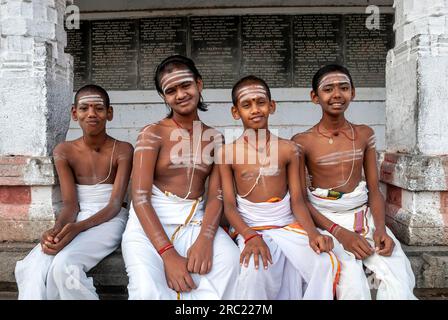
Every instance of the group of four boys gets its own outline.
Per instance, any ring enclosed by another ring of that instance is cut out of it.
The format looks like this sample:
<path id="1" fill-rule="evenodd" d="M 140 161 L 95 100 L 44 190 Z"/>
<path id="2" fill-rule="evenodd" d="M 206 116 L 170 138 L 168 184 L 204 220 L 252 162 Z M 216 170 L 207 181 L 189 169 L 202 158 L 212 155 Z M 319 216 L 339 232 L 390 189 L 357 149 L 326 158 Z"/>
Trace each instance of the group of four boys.
<path id="1" fill-rule="evenodd" d="M 201 95 L 203 84 L 200 73 L 190 58 L 174 55 L 160 62 L 155 74 L 155 87 L 171 111 L 167 117 L 141 129 L 135 147 L 106 135 L 106 122 L 112 120 L 113 112 L 107 92 L 99 86 L 87 85 L 77 91 L 71 112 L 73 120 L 78 121 L 83 133 L 81 138 L 59 144 L 53 153 L 60 184 L 63 204 L 53 228 L 43 233 L 40 243 L 25 258 L 17 263 L 15 272 L 20 299 L 99 299 L 92 280 L 85 274 L 120 245 L 129 279 L 129 299 L 370 299 L 370 285 L 363 268 L 371 270 L 378 281 L 377 299 L 413 299 L 414 277 L 410 264 L 393 234 L 385 225 L 385 204 L 379 189 L 374 131 L 366 125 L 355 125 L 346 120 L 344 113 L 355 96 L 355 87 L 347 69 L 339 65 L 328 65 L 320 69 L 313 78 L 311 100 L 322 107 L 322 119 L 310 129 L 287 140 L 274 135 L 268 126 L 268 117 L 276 111 L 267 82 L 255 76 L 248 76 L 239 80 L 232 89 L 232 117 L 243 122 L 244 133 L 232 143 L 224 144 L 222 134 L 200 121 L 197 109 L 207 111 Z M 132 199 L 129 214 L 123 204 L 131 177 Z"/>

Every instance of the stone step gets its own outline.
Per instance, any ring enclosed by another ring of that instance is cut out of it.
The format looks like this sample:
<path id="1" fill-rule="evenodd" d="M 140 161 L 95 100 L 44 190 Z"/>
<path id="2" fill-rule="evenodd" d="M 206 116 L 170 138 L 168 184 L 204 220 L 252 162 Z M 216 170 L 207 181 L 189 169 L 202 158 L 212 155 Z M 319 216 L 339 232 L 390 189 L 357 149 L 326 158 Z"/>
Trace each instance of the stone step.
<path id="1" fill-rule="evenodd" d="M 17 300 L 17 292 L 1 291 L 0 292 L 0 300 Z"/>
<path id="2" fill-rule="evenodd" d="M 448 247 L 444 246 L 424 247 L 409 246 L 401 245 L 409 259 L 416 278 L 416 284 L 415 295 L 422 299 L 439 299 L 448 300 Z M 121 250 L 118 249 L 104 259 L 94 268 L 87 274 L 93 277 L 94 283 L 101 298 L 109 300 L 127 299 L 127 290 L 128 278 L 126 274 L 124 262 L 121 254 Z M 31 243 L 5 242 L 0 244 L 0 292 L 1 294 L 0 299 L 16 298 L 17 287 L 15 282 L 14 271 L 16 261 L 23 259 L 26 255 L 35 245 Z"/>

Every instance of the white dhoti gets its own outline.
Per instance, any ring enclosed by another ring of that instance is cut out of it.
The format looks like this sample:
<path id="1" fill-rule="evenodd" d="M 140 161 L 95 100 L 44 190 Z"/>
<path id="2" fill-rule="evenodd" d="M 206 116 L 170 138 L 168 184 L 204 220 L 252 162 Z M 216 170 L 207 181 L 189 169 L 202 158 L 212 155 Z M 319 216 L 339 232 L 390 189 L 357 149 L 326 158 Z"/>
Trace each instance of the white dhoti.
<path id="1" fill-rule="evenodd" d="M 54 256 L 42 252 L 41 244 L 36 245 L 28 255 L 22 260 L 17 262 L 15 270 L 15 275 L 19 293 L 19 299 L 37 300 L 50 299 L 94 300 L 98 298 L 92 278 L 87 277 L 86 273 L 95 266 L 104 258 L 115 250 L 119 246 L 122 234 L 126 224 L 127 216 L 127 210 L 124 208 L 112 219 L 78 234 L 70 243 Z M 106 206 L 109 202 L 113 186 L 112 184 L 100 184 L 98 185 L 77 185 L 77 192 L 80 209 L 76 221 L 81 221 L 90 217 Z"/>
<path id="2" fill-rule="evenodd" d="M 342 270 L 339 284 L 337 288 L 337 299 L 370 299 L 370 289 L 378 289 L 376 299 L 416 299 L 412 291 L 415 285 L 415 278 L 409 261 L 403 251 L 399 242 L 386 226 L 386 233 L 393 239 L 395 245 L 391 257 L 382 256 L 376 253 L 363 260 L 357 260 L 353 254 L 347 251 L 334 250 L 342 265 Z M 367 204 L 368 200 L 368 192 L 365 181 L 361 181 L 352 193 L 343 194 L 341 198 L 336 200 L 322 197 L 326 193 L 325 189 L 308 190 L 308 196 L 311 203 L 318 211 L 332 221 L 349 230 L 358 233 L 368 241 L 372 247 L 375 247 L 373 236 L 375 229 L 373 217 Z M 375 278 L 367 279 L 363 269 L 363 265 L 375 274 Z M 337 240 L 333 237 L 335 244 L 339 244 Z"/>
<path id="3" fill-rule="evenodd" d="M 123 237 L 122 250 L 129 281 L 128 287 L 129 299 L 162 300 L 182 299 L 189 300 L 207 300 L 234 299 L 239 268 L 239 256 L 238 249 L 226 232 L 219 226 L 213 242 L 213 256 L 211 271 L 205 275 L 191 274 L 197 288 L 189 292 L 178 293 L 168 287 L 164 269 L 163 261 L 145 233 L 131 203 L 130 216 Z M 195 200 L 183 199 L 169 193 L 164 193 L 153 185 L 151 203 L 166 233 L 171 240 L 177 252 L 182 256 L 187 257 L 187 251 L 192 246 L 199 234 L 204 212 L 204 203 L 201 199 Z"/>
<path id="4" fill-rule="evenodd" d="M 290 196 L 289 192 L 280 202 L 253 203 L 237 195 L 238 210 L 248 226 L 262 234 L 271 254 L 273 265 L 269 264 L 266 270 L 261 264 L 257 271 L 254 266 L 254 259 L 252 254 L 248 267 L 242 266 L 238 283 L 238 299 L 254 299 L 258 300 L 283 299 L 322 299 L 333 300 L 335 287 L 338 280 L 339 268 L 339 263 L 333 252 L 317 254 L 310 246 L 307 234 L 295 220 L 290 207 Z M 241 252 L 244 248 L 244 238 L 238 234 L 237 242 Z"/>

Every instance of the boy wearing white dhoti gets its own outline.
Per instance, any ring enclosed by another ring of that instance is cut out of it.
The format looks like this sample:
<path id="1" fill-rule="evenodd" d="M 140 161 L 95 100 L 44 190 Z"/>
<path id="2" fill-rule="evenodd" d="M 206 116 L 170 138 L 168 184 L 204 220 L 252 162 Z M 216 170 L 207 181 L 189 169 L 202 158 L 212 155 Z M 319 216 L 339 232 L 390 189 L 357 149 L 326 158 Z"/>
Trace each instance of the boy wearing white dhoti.
<path id="1" fill-rule="evenodd" d="M 376 244 L 373 237 L 375 230 L 375 223 L 370 209 L 368 206 L 368 192 L 365 181 L 361 181 L 357 187 L 350 193 L 343 194 L 341 198 L 337 199 L 326 198 L 323 194 L 328 194 L 328 190 L 318 189 L 312 191 L 308 190 L 309 199 L 311 203 L 321 214 L 341 227 L 357 233 L 366 239 L 372 247 Z M 412 291 L 415 285 L 413 273 L 409 262 L 402 249 L 400 244 L 391 231 L 386 227 L 387 234 L 391 237 L 395 244 L 395 246 L 390 256 L 385 256 L 375 253 L 371 255 L 363 260 L 356 260 L 354 255 L 348 251 L 346 252 L 352 257 L 352 261 L 358 264 L 361 270 L 363 264 L 375 274 L 376 279 L 380 281 L 377 290 L 378 288 L 376 299 L 415 299 Z M 359 283 L 365 279 L 361 278 L 351 280 Z"/>
<path id="2" fill-rule="evenodd" d="M 302 192 L 307 199 L 307 205 L 317 225 L 332 235 L 336 245 L 341 244 L 345 250 L 341 252 L 335 252 L 342 263 L 342 271 L 337 292 L 337 299 L 370 299 L 370 289 L 378 289 L 376 299 L 415 299 L 413 292 L 415 281 L 411 266 L 399 243 L 392 233 L 385 225 L 385 209 L 384 200 L 379 190 L 379 185 L 374 132 L 370 127 L 363 125 L 354 125 L 346 120 L 344 113 L 356 93 L 349 71 L 341 65 L 329 65 L 320 69 L 313 78 L 312 102 L 321 106 L 323 115 L 320 122 L 304 133 L 295 135 L 292 139 L 299 148 L 303 159 L 300 163 L 300 171 L 303 184 Z M 376 280 L 368 282 L 363 271 L 363 265 L 373 272 Z M 305 167 L 309 174 L 309 190 L 305 186 L 306 174 Z M 348 269 L 352 272 L 343 272 Z M 365 178 L 363 182 L 363 171 Z"/>
<path id="3" fill-rule="evenodd" d="M 238 234 L 237 241 L 240 251 L 240 262 L 242 266 L 238 282 L 238 299 L 333 299 L 336 284 L 340 266 L 336 257 L 330 250 L 334 247 L 330 236 L 321 235 L 315 227 L 302 198 L 299 178 L 297 146 L 289 141 L 279 138 L 268 130 L 268 116 L 275 111 L 275 103 L 271 98 L 268 86 L 262 79 L 249 75 L 237 82 L 232 91 L 232 114 L 235 119 L 241 119 L 245 130 L 242 136 L 230 144 L 224 146 L 219 156 L 224 198 L 224 210 L 227 219 Z M 260 260 L 263 268 L 259 268 Z"/>
<path id="4" fill-rule="evenodd" d="M 192 60 L 182 56 L 177 55 L 169 57 L 160 63 L 156 71 L 155 84 L 159 93 L 171 110 L 169 116 L 156 123 L 146 126 L 140 133 L 136 145 L 132 177 L 132 206 L 128 223 L 122 240 L 122 250 L 129 279 L 128 291 L 130 299 L 234 299 L 236 291 L 236 282 L 239 270 L 238 259 L 238 249 L 231 239 L 219 226 L 222 208 L 222 199 L 219 174 L 213 160 L 214 155 L 213 151 L 222 138 L 218 132 L 202 123 L 198 116 L 198 109 L 205 111 L 206 107 L 202 100 L 201 93 L 203 84 L 201 77 Z M 202 200 L 207 178 L 208 182 L 207 203 Z"/>
<path id="5" fill-rule="evenodd" d="M 56 146 L 53 153 L 56 168 L 60 183 L 63 205 L 56 219 L 54 227 L 43 234 L 40 243 L 22 260 L 17 262 L 15 273 L 20 299 L 99 299 L 92 280 L 85 274 L 100 261 L 116 249 L 119 245 L 127 218 L 127 211 L 123 205 L 131 169 L 133 149 L 130 144 L 113 139 L 106 134 L 106 122 L 112 120 L 113 112 L 107 92 L 99 86 L 87 85 L 78 90 L 72 110 L 72 119 L 78 121 L 83 131 L 83 136 L 77 140 L 64 142 Z"/>
<path id="6" fill-rule="evenodd" d="M 333 299 L 340 272 L 340 265 L 335 255 L 330 251 L 317 255 L 309 245 L 309 240 L 306 232 L 296 221 L 291 211 L 289 191 L 283 199 L 277 202 L 266 202 L 254 203 L 237 194 L 237 204 L 239 213 L 247 225 L 253 230 L 257 231 L 263 238 L 269 249 L 272 259 L 272 263 L 267 269 L 254 272 L 252 259 L 248 268 L 242 268 L 240 277 L 239 298 L 244 299 L 260 299 L 264 300 L 271 299 Z M 244 236 L 238 235 L 237 240 L 240 250 L 244 251 Z M 302 281 L 306 284 L 305 289 L 302 288 Z"/>
<path id="7" fill-rule="evenodd" d="M 128 274 L 132 275 L 128 287 L 129 299 L 177 300 L 194 300 L 231 299 L 235 297 L 235 288 L 237 273 L 237 264 L 235 252 L 235 245 L 222 228 L 218 228 L 213 243 L 213 266 L 207 274 L 191 273 L 196 289 L 189 292 L 177 292 L 167 287 L 163 262 L 158 253 L 146 235 L 140 223 L 133 207 L 130 211 L 130 215 L 122 243 L 124 257 Z M 201 197 L 197 199 L 184 199 L 167 192 L 163 192 L 153 185 L 151 199 L 151 204 L 157 214 L 165 232 L 179 255 L 188 257 L 188 251 L 200 234 L 202 222 L 204 217 L 204 202 Z"/>

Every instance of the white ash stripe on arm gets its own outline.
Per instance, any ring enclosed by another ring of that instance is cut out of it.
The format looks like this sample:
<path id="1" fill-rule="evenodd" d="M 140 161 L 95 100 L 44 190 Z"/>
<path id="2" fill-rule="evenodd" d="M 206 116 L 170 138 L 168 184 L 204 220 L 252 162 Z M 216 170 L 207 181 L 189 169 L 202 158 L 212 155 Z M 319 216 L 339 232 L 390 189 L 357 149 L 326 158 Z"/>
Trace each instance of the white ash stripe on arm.
<path id="1" fill-rule="evenodd" d="M 374 133 L 367 141 L 367 147 L 368 149 L 372 149 L 376 148 L 376 137 Z"/>

